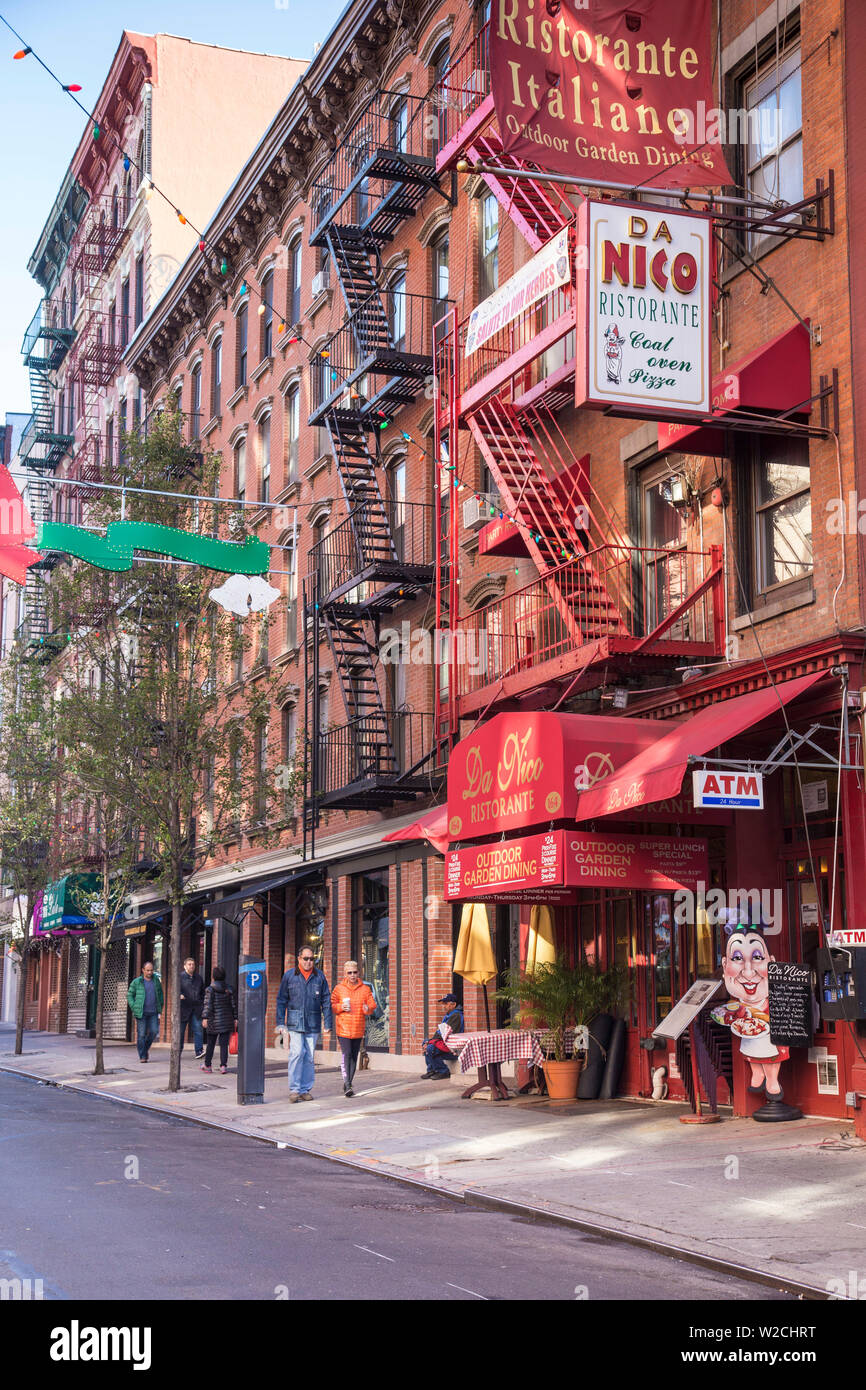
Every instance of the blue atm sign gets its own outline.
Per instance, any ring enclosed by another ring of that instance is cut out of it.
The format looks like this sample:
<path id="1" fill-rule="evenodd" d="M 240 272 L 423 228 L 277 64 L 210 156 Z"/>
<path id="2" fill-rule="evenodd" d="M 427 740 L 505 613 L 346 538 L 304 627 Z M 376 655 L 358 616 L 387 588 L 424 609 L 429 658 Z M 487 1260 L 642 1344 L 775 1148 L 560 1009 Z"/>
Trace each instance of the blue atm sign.
<path id="1" fill-rule="evenodd" d="M 762 810 L 764 806 L 763 795 L 763 778 L 761 773 L 733 771 L 724 771 L 720 769 L 706 769 L 693 772 L 693 798 L 695 807 L 718 807 Z"/>

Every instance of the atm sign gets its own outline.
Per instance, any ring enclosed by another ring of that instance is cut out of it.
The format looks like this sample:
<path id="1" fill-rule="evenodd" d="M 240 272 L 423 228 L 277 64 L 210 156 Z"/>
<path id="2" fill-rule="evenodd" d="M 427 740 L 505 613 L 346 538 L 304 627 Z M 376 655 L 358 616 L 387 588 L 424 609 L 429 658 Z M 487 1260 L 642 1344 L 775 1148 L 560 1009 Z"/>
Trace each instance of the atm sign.
<path id="1" fill-rule="evenodd" d="M 758 773 L 705 769 L 693 772 L 693 798 L 695 807 L 720 807 L 762 810 L 764 806 L 763 797 L 763 776 Z"/>

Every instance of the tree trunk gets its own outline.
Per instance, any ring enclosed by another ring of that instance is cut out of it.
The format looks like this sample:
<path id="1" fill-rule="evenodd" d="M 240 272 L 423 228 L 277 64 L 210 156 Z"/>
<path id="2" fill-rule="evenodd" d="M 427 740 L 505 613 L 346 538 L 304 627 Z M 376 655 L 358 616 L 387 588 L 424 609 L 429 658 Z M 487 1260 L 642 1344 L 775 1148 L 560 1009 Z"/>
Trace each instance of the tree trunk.
<path id="1" fill-rule="evenodd" d="M 25 939 L 22 949 L 19 979 L 19 988 L 16 1009 L 16 1034 L 14 1052 L 16 1056 L 21 1055 L 23 1051 L 23 1041 L 25 1006 L 26 994 L 29 970 L 29 954 L 27 947 L 29 942 Z"/>
<path id="2" fill-rule="evenodd" d="M 181 1049 L 180 971 L 181 959 L 181 931 L 182 905 L 175 900 L 172 910 L 172 921 L 170 937 L 170 952 L 169 971 L 165 974 L 170 976 L 170 1027 L 171 1031 L 170 1050 L 169 1091 L 177 1091 L 180 1087 Z"/>
<path id="3" fill-rule="evenodd" d="M 100 956 L 97 983 L 96 1014 L 95 1025 L 95 1056 L 94 1075 L 103 1075 L 105 1071 L 104 1060 L 104 992 L 107 967 L 108 946 L 107 941 L 104 946 L 100 945 Z M 104 936 L 108 937 L 110 932 L 106 931 Z"/>

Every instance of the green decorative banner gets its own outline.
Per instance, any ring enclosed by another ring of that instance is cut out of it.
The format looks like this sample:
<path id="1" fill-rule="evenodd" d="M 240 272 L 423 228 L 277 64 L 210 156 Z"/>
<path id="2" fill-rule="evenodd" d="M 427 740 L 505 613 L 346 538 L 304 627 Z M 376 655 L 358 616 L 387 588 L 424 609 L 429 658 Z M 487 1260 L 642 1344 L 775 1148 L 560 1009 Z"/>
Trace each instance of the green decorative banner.
<path id="1" fill-rule="evenodd" d="M 247 537 L 242 543 L 225 541 L 200 536 L 181 530 L 152 523 L 123 520 L 110 523 L 104 537 L 76 526 L 45 521 L 39 525 L 35 546 L 37 550 L 63 552 L 101 569 L 127 572 L 132 566 L 135 550 L 155 552 L 208 569 L 231 574 L 252 575 L 266 574 L 270 566 L 270 547 L 256 537 Z"/>

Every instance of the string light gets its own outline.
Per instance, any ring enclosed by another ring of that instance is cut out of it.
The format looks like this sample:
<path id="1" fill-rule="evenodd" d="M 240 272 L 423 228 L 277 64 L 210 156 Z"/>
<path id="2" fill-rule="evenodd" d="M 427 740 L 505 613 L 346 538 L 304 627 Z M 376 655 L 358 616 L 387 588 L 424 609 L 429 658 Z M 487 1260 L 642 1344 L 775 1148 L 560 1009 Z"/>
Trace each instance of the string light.
<path id="1" fill-rule="evenodd" d="M 24 58 L 29 55 L 33 50 L 29 47 L 25 47 L 14 54 L 13 56 L 16 61 Z"/>

